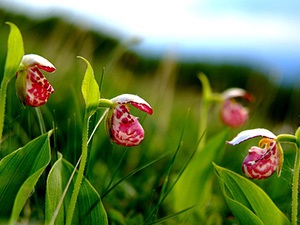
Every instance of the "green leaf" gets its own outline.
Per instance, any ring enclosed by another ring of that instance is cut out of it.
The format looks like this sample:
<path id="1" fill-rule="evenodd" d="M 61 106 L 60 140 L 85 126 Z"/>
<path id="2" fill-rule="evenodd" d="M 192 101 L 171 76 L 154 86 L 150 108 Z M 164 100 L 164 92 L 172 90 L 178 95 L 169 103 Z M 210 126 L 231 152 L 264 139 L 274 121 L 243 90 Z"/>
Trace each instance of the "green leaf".
<path id="1" fill-rule="evenodd" d="M 93 114 L 97 108 L 98 107 L 98 103 L 100 98 L 100 94 L 99 87 L 94 77 L 94 74 L 93 69 L 90 64 L 85 58 L 81 57 L 78 57 L 85 61 L 87 65 L 87 69 L 82 83 L 81 89 L 86 106 L 87 111 L 89 116 Z"/>
<path id="2" fill-rule="evenodd" d="M 72 221 L 72 225 L 80 224 L 81 225 L 99 224 L 104 225 L 108 224 L 106 212 L 102 204 L 101 198 L 97 192 L 85 177 L 82 182 L 78 196 L 74 213 Z M 61 157 L 56 161 L 50 172 L 47 180 L 46 199 L 46 210 L 45 214 L 46 224 L 50 224 L 50 223 L 60 201 L 63 194 L 65 188 L 74 169 L 72 165 Z M 54 224 L 65 224 L 67 211 L 71 198 L 78 172 L 76 172 L 72 180 L 64 198 L 62 205 L 59 210 Z"/>
<path id="3" fill-rule="evenodd" d="M 204 73 L 200 72 L 198 75 L 199 80 L 201 81 L 203 92 L 203 97 L 205 101 L 209 100 L 210 97 L 211 99 L 212 92 L 210 84 L 208 79 Z"/>
<path id="4" fill-rule="evenodd" d="M 15 25 L 11 23 L 7 23 L 10 27 L 11 28 L 10 33 L 8 39 L 8 50 L 6 58 L 6 62 L 5 67 L 3 79 L 1 83 L 0 92 L 0 140 L 1 142 L 2 138 L 4 123 L 5 112 L 6 98 L 7 87 L 9 82 L 15 75 L 20 65 L 22 58 L 24 54 L 24 50 L 22 36 L 19 30 Z"/>
<path id="5" fill-rule="evenodd" d="M 264 225 L 264 223 L 249 209 L 239 202 L 232 199 L 227 196 L 225 196 L 226 201 L 228 204 L 230 208 L 234 208 L 235 210 L 234 215 L 241 225 L 242 224 L 249 225 L 247 224 L 256 225 Z"/>
<path id="6" fill-rule="evenodd" d="M 0 162 L 0 218 L 8 218 L 11 214 L 11 223 L 17 220 L 21 211 L 34 188 L 36 183 L 50 161 L 50 153 L 49 136 L 51 132 L 49 132 L 33 140 L 23 147 L 15 151 L 3 158 Z"/>
<path id="7" fill-rule="evenodd" d="M 205 211 L 203 208 L 206 203 L 211 196 L 212 183 L 213 179 L 213 167 L 211 163 L 219 160 L 222 155 L 223 150 L 225 145 L 224 144 L 227 138 L 227 130 L 224 130 L 209 140 L 202 150 L 197 153 L 191 161 L 177 183 L 174 188 L 174 206 L 176 211 L 179 211 L 189 207 L 195 206 L 194 211 L 203 218 Z"/>
<path id="8" fill-rule="evenodd" d="M 227 169 L 221 167 L 214 164 L 216 174 L 217 174 L 223 193 L 228 204 L 231 210 L 240 223 L 241 224 L 254 224 L 274 225 L 272 224 L 281 225 L 286 225 L 291 224 L 287 218 L 277 207 L 266 193 L 258 186 L 254 183 L 247 179 Z"/>
<path id="9" fill-rule="evenodd" d="M 6 60 L 4 76 L 3 80 L 8 81 L 10 81 L 15 75 L 21 62 L 22 58 L 24 54 L 24 50 L 22 36 L 17 26 L 12 23 L 8 22 L 7 23 L 11 29 L 8 41 L 8 50 Z"/>

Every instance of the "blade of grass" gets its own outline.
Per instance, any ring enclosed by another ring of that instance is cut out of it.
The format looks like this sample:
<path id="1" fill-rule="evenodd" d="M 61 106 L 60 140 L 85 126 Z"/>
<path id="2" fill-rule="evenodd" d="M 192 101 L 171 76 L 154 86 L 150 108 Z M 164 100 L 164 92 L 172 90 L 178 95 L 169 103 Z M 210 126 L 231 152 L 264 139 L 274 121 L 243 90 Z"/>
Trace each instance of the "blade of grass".
<path id="1" fill-rule="evenodd" d="M 41 134 L 42 134 L 46 133 L 46 129 L 45 124 L 41 111 L 39 107 L 35 107 L 35 109 L 37 116 L 39 124 Z"/>
<path id="2" fill-rule="evenodd" d="M 126 148 L 122 155 L 120 161 L 119 159 L 119 163 L 118 163 L 114 172 L 110 181 L 105 190 L 106 190 L 105 193 L 110 188 L 113 182 L 115 177 L 116 177 L 117 173 L 119 170 L 120 166 L 121 166 L 124 159 L 128 151 L 128 148 Z"/>
<path id="3" fill-rule="evenodd" d="M 172 184 L 166 193 L 166 194 L 163 199 L 163 201 L 172 190 L 173 188 L 179 180 L 182 175 L 186 169 L 190 162 L 193 158 L 197 152 L 198 148 L 196 147 L 187 161 L 183 167 L 179 172 L 177 177 Z M 199 144 L 200 142 L 204 137 L 205 135 L 205 131 L 202 136 L 200 138 L 198 142 Z M 196 146 L 198 146 L 197 144 Z"/>
<path id="4" fill-rule="evenodd" d="M 176 184 L 179 180 L 182 175 L 186 169 L 190 162 L 193 158 L 194 156 L 197 152 L 198 148 L 196 147 L 191 155 L 183 167 L 178 174 L 178 175 L 174 181 L 171 185 L 169 189 L 167 190 L 165 195 L 163 197 L 161 201 L 161 203 L 156 205 L 153 211 L 155 212 L 160 205 L 165 199 L 168 195 L 173 189 Z M 204 133 L 202 137 L 201 135 L 201 138 L 200 138 L 198 143 L 200 143 L 201 139 L 204 137 Z M 145 223 L 148 219 L 149 221 L 148 217 L 152 216 L 150 212 L 150 214 L 145 221 Z M 197 144 L 196 146 L 198 146 Z M 193 205 L 192 207 L 194 207 Z"/>
<path id="5" fill-rule="evenodd" d="M 101 96 L 102 90 L 102 86 L 104 78 L 105 71 L 105 67 L 103 67 L 100 81 L 99 80 L 99 84 L 100 98 Z"/>
<path id="6" fill-rule="evenodd" d="M 58 153 L 57 155 L 58 150 L 57 145 L 57 130 L 56 115 L 55 110 L 53 110 L 54 118 L 52 125 L 53 127 L 53 147 L 51 149 L 51 163 L 50 161 L 51 168 L 55 162 L 56 162 L 58 158 Z"/>
<path id="7" fill-rule="evenodd" d="M 98 127 L 108 112 L 109 110 L 109 108 L 107 108 L 103 113 L 103 115 L 102 115 L 97 123 L 94 128 L 88 140 L 87 144 L 89 144 Z"/>
<path id="8" fill-rule="evenodd" d="M 168 216 L 162 218 L 152 222 L 146 223 L 143 224 L 146 225 L 161 224 L 162 222 L 166 222 L 166 221 L 176 217 L 183 213 L 184 213 L 189 210 L 190 210 L 196 206 L 192 206 L 190 207 L 189 207 L 178 212 Z"/>
<path id="9" fill-rule="evenodd" d="M 132 171 L 126 175 L 118 181 L 112 186 L 101 195 L 101 199 L 102 199 L 118 185 L 123 181 L 137 173 L 142 170 L 148 167 L 153 164 L 162 159 L 171 153 L 168 152 L 164 154 L 158 158 L 138 168 Z"/>
<path id="10" fill-rule="evenodd" d="M 147 221 L 155 214 L 157 214 L 159 207 L 165 198 L 165 192 L 168 184 L 169 178 L 171 172 L 177 156 L 180 149 L 182 145 L 182 141 L 186 123 L 189 112 L 189 109 L 188 109 L 183 127 L 180 135 L 178 144 L 174 154 L 168 166 L 167 174 L 166 174 L 161 191 L 159 195 L 158 202 L 149 215 L 146 219 L 145 221 Z"/>

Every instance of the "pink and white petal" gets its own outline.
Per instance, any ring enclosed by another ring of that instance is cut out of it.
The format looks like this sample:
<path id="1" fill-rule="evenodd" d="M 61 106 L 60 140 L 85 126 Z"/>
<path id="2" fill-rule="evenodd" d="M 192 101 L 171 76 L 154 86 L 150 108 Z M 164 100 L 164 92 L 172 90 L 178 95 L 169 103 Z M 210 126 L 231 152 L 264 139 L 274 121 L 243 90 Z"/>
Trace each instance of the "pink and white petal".
<path id="1" fill-rule="evenodd" d="M 136 95 L 130 94 L 124 94 L 117 96 L 110 100 L 115 104 L 128 104 L 128 103 L 137 108 L 151 115 L 153 112 L 152 108 L 151 107 L 148 102 L 147 102 L 143 99 L 140 97 Z"/>
<path id="2" fill-rule="evenodd" d="M 55 70 L 55 68 L 53 64 L 43 57 L 35 54 L 26 54 L 28 55 L 24 55 L 22 59 L 22 64 L 26 67 L 28 68 L 37 66 L 39 68 L 45 71 L 50 72 L 54 72 Z"/>
<path id="3" fill-rule="evenodd" d="M 55 67 L 51 67 L 42 65 L 36 65 L 38 68 L 50 73 L 54 72 L 56 69 Z"/>
<path id="4" fill-rule="evenodd" d="M 275 140 L 271 141 L 269 140 L 268 146 L 267 144 L 264 148 L 255 147 L 257 146 L 251 148 L 248 155 L 244 160 L 242 167 L 242 169 L 245 175 L 250 178 L 255 179 L 264 179 L 270 177 L 277 169 L 278 171 L 278 154 L 277 150 L 276 141 Z"/>
<path id="5" fill-rule="evenodd" d="M 39 70 L 38 68 L 29 68 L 28 71 L 26 79 L 26 105 L 36 107 L 40 106 L 46 103 L 51 94 L 55 91 L 54 90 L 47 80 Z"/>
<path id="6" fill-rule="evenodd" d="M 112 121 L 108 121 L 109 131 L 111 139 L 116 143 L 123 146 L 135 146 L 140 144 L 144 138 L 144 132 L 143 128 L 140 124 L 137 117 L 133 116 L 129 113 L 129 110 L 125 104 L 120 104 L 122 105 L 117 105 L 113 110 L 113 114 L 110 116 L 112 117 L 107 119 Z"/>
<path id="7" fill-rule="evenodd" d="M 222 105 L 221 112 L 220 110 L 221 119 L 225 125 L 230 126 L 228 127 L 236 128 L 240 127 L 246 123 L 248 119 L 248 110 L 240 104 L 232 100 L 225 100 Z"/>
<path id="8" fill-rule="evenodd" d="M 228 144 L 232 145 L 236 145 L 249 139 L 251 139 L 257 137 L 263 137 L 272 139 L 276 139 L 276 135 L 274 134 L 270 131 L 266 129 L 262 128 L 255 128 L 257 129 L 252 129 L 243 131 L 241 132 L 234 138 L 230 141 L 227 141 Z"/>
<path id="9" fill-rule="evenodd" d="M 141 110 L 142 111 L 143 111 L 149 114 L 150 115 L 154 114 L 153 113 L 153 109 L 147 104 L 138 103 L 134 102 L 130 102 L 128 103 L 135 107 Z"/>

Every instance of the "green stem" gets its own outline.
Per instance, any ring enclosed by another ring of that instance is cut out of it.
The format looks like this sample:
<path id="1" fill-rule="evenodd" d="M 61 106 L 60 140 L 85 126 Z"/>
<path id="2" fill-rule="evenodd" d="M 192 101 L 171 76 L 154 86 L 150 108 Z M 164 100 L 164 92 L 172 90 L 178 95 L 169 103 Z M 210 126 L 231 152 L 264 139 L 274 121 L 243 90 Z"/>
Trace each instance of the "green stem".
<path id="1" fill-rule="evenodd" d="M 200 111 L 199 128 L 198 135 L 199 141 L 202 136 L 201 142 L 200 140 L 198 147 L 198 151 L 205 145 L 206 135 L 207 123 L 208 113 L 209 105 L 208 107 L 208 102 L 204 99 L 202 99 Z"/>
<path id="2" fill-rule="evenodd" d="M 295 135 L 298 141 L 298 149 L 300 144 L 300 142 L 299 144 L 300 140 L 300 125 L 296 131 Z"/>
<path id="3" fill-rule="evenodd" d="M 299 179 L 300 159 L 299 155 L 300 145 L 300 129 L 298 128 L 295 135 L 285 134 L 278 135 L 276 138 L 276 141 L 279 142 L 294 143 L 296 146 L 295 162 L 294 167 L 292 182 L 292 216 L 291 214 L 292 225 L 297 225 L 298 204 L 298 197 Z"/>
<path id="4" fill-rule="evenodd" d="M 90 142 L 98 127 L 108 112 L 110 110 L 107 108 L 104 112 L 95 126 L 93 131 L 92 132 L 87 142 L 88 145 L 89 143 Z"/>
<path id="5" fill-rule="evenodd" d="M 294 143 L 297 145 L 297 137 L 293 135 L 287 134 L 281 134 L 277 136 L 276 139 L 278 142 Z"/>
<path id="6" fill-rule="evenodd" d="M 46 130 L 44 121 L 41 111 L 39 107 L 35 107 L 35 109 L 37 116 L 38 120 L 41 133 L 42 134 L 46 133 Z"/>
<path id="7" fill-rule="evenodd" d="M 77 200 L 83 178 L 85 166 L 87 161 L 88 153 L 88 131 L 89 117 L 87 112 L 85 112 L 83 127 L 82 132 L 83 132 L 82 137 L 82 150 L 81 161 L 78 172 L 76 180 L 68 209 L 67 214 L 66 225 L 71 225 L 74 212 Z"/>
<path id="8" fill-rule="evenodd" d="M 297 148 L 295 160 L 294 171 L 293 177 L 292 194 L 292 225 L 297 225 L 297 221 L 298 205 L 298 195 L 299 177 L 300 162 L 299 151 L 299 146 L 298 144 Z"/>
<path id="9" fill-rule="evenodd" d="M 205 145 L 207 124 L 208 112 L 210 104 L 210 100 L 212 93 L 210 85 L 208 80 L 206 76 L 202 73 L 201 72 L 198 76 L 199 79 L 202 85 L 202 99 L 200 111 L 199 128 L 198 134 L 199 140 L 202 138 L 198 146 L 198 151 Z"/>
<path id="10" fill-rule="evenodd" d="M 5 111 L 6 99 L 6 94 L 7 90 L 8 82 L 9 81 L 3 80 L 1 84 L 0 95 L 0 143 L 1 145 L 3 132 L 4 124 Z"/>
<path id="11" fill-rule="evenodd" d="M 299 178 L 300 160 L 299 152 L 300 150 L 300 127 L 299 127 L 296 132 L 293 140 L 296 144 L 297 149 L 296 150 L 295 161 L 293 178 L 292 189 L 292 225 L 297 225 L 298 204 L 298 195 L 299 189 L 298 191 L 299 185 Z"/>
<path id="12" fill-rule="evenodd" d="M 103 98 L 100 98 L 98 102 L 98 107 L 111 108 L 113 107 L 113 104 L 111 100 Z"/>

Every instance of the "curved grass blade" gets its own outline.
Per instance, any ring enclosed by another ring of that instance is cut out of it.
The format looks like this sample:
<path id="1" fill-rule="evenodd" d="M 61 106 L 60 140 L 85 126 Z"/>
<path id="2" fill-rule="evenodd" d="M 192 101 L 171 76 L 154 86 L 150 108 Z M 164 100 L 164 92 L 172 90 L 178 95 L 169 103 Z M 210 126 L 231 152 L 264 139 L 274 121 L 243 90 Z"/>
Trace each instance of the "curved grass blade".
<path id="1" fill-rule="evenodd" d="M 182 145 L 183 134 L 184 134 L 186 122 L 187 119 L 189 114 L 189 110 L 188 109 L 187 114 L 185 120 L 179 139 L 177 147 L 173 156 L 167 168 L 167 172 L 163 183 L 162 190 L 160 191 L 159 198 L 157 203 L 150 212 L 148 216 L 145 220 L 144 223 L 145 224 L 155 215 L 153 214 L 157 214 L 159 208 L 162 203 L 171 191 L 181 175 L 183 174 L 181 173 L 179 174 L 177 178 L 169 188 L 167 190 L 167 186 L 169 182 L 169 178 L 176 159 L 179 151 L 181 149 Z M 183 170 L 186 168 L 185 166 Z"/>
<path id="2" fill-rule="evenodd" d="M 108 189 L 100 196 L 103 198 L 110 192 L 118 185 L 123 181 L 128 178 L 132 176 L 142 170 L 146 168 L 160 160 L 168 155 L 170 153 L 166 153 L 164 154 L 158 158 L 138 168 L 132 171 L 123 177 Z"/>
<path id="3" fill-rule="evenodd" d="M 151 222 L 145 223 L 143 224 L 146 225 L 160 224 L 169 220 L 173 218 L 177 217 L 181 214 L 186 212 L 192 209 L 193 207 L 194 209 L 194 206 L 190 206 L 192 207 L 189 207 L 178 212 L 173 214 L 159 219 Z"/>

